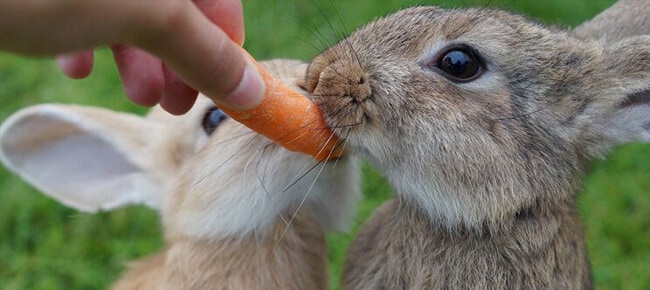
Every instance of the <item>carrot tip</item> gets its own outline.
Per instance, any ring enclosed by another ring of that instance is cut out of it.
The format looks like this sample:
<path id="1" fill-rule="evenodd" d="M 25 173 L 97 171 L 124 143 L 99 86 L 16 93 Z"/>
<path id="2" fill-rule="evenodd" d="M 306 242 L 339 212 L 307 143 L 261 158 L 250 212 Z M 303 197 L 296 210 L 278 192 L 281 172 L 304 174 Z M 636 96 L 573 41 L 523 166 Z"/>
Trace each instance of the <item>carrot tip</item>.
<path id="1" fill-rule="evenodd" d="M 288 150 L 302 152 L 312 156 L 319 161 L 335 159 L 343 156 L 341 143 L 336 135 L 326 123 L 322 114 L 316 105 L 309 99 L 273 76 L 251 57 L 251 61 L 255 64 L 266 86 L 266 91 L 260 104 L 253 108 L 245 110 L 221 107 L 229 116 L 258 133 L 270 139 Z"/>

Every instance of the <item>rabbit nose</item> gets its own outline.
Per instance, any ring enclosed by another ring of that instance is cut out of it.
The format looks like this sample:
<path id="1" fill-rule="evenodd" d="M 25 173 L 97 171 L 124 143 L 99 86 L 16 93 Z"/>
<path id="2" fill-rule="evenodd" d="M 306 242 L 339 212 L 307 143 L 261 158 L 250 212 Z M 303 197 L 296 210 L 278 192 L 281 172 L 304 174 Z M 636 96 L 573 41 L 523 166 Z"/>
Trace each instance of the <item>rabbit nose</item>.
<path id="1" fill-rule="evenodd" d="M 357 65 L 352 65 L 341 62 L 337 62 L 330 65 L 323 70 L 320 76 L 318 84 L 315 90 L 315 94 L 320 95 L 334 97 L 349 97 L 355 103 L 361 103 L 372 97 L 372 92 L 371 81 L 368 75 Z"/>
<path id="2" fill-rule="evenodd" d="M 366 76 L 361 75 L 358 79 L 356 85 L 352 85 L 349 87 L 348 94 L 351 97 L 358 103 L 362 102 L 369 98 L 372 94 L 371 88 Z"/>

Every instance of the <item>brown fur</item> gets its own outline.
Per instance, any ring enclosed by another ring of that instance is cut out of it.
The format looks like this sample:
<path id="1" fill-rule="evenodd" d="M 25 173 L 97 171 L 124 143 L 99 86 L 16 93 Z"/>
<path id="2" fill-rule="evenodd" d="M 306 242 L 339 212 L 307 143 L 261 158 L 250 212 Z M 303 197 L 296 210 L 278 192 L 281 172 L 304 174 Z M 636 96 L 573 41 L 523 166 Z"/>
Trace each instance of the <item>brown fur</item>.
<path id="1" fill-rule="evenodd" d="M 626 37 L 638 35 L 650 34 L 650 1 L 644 0 L 620 0 L 611 7 L 601 13 L 591 20 L 579 26 L 575 30 L 576 34 L 586 37 L 601 39 L 604 41 L 612 41 L 619 40 Z"/>
<path id="2" fill-rule="evenodd" d="M 129 270 L 114 286 L 113 290 L 142 289 L 312 289 L 328 289 L 327 252 L 323 231 L 313 218 L 301 213 L 288 229 L 284 223 L 277 223 L 268 237 L 257 238 L 253 236 L 241 238 L 233 238 L 223 241 L 198 241 L 186 238 L 181 238 L 168 242 L 169 246 L 161 253 L 131 264 Z"/>
<path id="3" fill-rule="evenodd" d="M 462 289 L 466 288 L 485 289 L 592 289 L 592 284 L 582 230 L 582 226 L 575 210 L 570 206 L 563 206 L 553 213 L 532 211 L 519 218 L 513 217 L 508 220 L 508 230 L 493 234 L 487 232 L 479 234 L 462 230 L 450 231 L 438 224 L 432 224 L 428 218 L 407 204 L 400 206 L 396 199 L 383 204 L 363 227 L 354 243 L 348 251 L 342 283 L 345 289 Z"/>
<path id="4" fill-rule="evenodd" d="M 147 289 L 158 289 L 160 282 L 160 277 L 164 276 L 165 267 L 160 266 L 165 264 L 166 255 L 166 251 L 161 251 L 150 256 L 127 264 L 128 270 L 112 287 L 111 289 L 117 290 L 128 289 L 138 290 Z"/>
<path id="5" fill-rule="evenodd" d="M 569 32 L 548 28 L 521 17 L 497 10 L 485 9 L 447 10 L 431 7 L 417 7 L 404 10 L 369 24 L 314 59 L 307 72 L 304 88 L 313 93 L 328 122 L 355 152 L 383 172 L 398 194 L 398 200 L 390 201 L 377 211 L 363 227 L 349 250 L 343 275 L 344 289 L 575 289 L 592 288 L 591 278 L 582 225 L 575 209 L 576 197 L 589 160 L 604 156 L 614 145 L 634 141 L 650 141 L 650 113 L 647 106 L 650 88 L 650 37 L 638 37 L 610 43 L 603 43 L 575 36 Z M 458 45 L 472 47 L 484 61 L 483 74 L 468 82 L 454 82 L 436 67 L 438 57 Z"/>

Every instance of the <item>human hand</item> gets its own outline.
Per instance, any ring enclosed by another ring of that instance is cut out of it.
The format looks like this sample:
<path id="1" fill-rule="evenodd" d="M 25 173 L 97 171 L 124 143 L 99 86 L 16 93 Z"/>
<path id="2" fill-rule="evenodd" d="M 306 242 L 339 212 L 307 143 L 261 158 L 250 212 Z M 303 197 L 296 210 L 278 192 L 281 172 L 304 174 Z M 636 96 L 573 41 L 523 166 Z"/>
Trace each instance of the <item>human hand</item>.
<path id="1" fill-rule="evenodd" d="M 212 98 L 216 103 L 236 108 L 250 108 L 260 103 L 264 85 L 254 67 L 247 61 L 242 49 L 237 45 L 243 42 L 243 22 L 241 2 L 233 0 L 203 0 L 189 1 L 167 0 L 153 2 L 145 1 L 106 1 L 60 0 L 41 1 L 33 0 L 0 0 L 0 49 L 33 55 L 51 55 L 88 50 L 100 45 L 111 45 L 128 96 L 137 103 L 144 105 L 152 105 L 158 102 L 167 110 L 176 114 L 184 113 L 193 105 L 196 95 L 195 88 Z M 92 52 L 83 52 L 59 59 L 63 72 L 73 77 L 85 77 L 91 72 L 93 60 Z"/>

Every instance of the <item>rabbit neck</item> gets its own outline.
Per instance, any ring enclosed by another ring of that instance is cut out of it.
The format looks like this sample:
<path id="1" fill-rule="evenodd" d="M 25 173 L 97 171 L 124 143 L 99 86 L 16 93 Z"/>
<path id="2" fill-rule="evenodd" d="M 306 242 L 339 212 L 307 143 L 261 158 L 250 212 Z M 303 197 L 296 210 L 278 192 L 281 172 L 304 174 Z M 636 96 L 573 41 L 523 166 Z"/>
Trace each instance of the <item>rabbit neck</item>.
<path id="1" fill-rule="evenodd" d="M 265 237 L 250 235 L 243 237 L 233 237 L 214 241 L 200 240 L 185 236 L 168 236 L 166 248 L 163 253 L 134 264 L 129 271 L 116 285 L 114 289 L 135 289 L 131 285 L 154 285 L 149 289 L 214 289 L 215 285 L 219 285 L 220 289 L 258 289 L 262 284 L 265 289 L 328 289 L 327 252 L 323 231 L 310 213 L 302 210 L 288 226 L 280 217 L 275 222 L 270 233 Z"/>
<path id="2" fill-rule="evenodd" d="M 406 202 L 415 205 L 435 224 L 442 224 L 448 228 L 464 228 L 482 230 L 483 224 L 493 224 L 497 227 L 510 216 L 538 202 L 545 202 L 545 208 L 557 207 L 565 203 L 572 203 L 581 185 L 585 170 L 584 165 L 577 160 L 565 160 L 559 157 L 531 157 L 531 153 L 526 161 L 518 162 L 499 156 L 484 161 L 471 159 L 472 163 L 468 163 L 466 154 L 453 154 L 441 157 L 422 156 L 423 162 L 412 158 L 395 166 L 378 166 L 380 171 L 385 172 L 389 182 Z"/>
<path id="3" fill-rule="evenodd" d="M 354 212 L 354 204 L 360 195 L 359 180 L 355 160 L 345 158 L 333 163 L 318 164 L 315 168 L 312 156 L 297 154 L 283 150 L 272 160 L 277 160 L 264 165 L 249 165 L 247 159 L 229 160 L 228 166 L 235 169 L 210 171 L 209 178 L 203 172 L 210 167 L 202 162 L 221 164 L 216 158 L 205 157 L 187 166 L 186 171 L 196 170 L 202 173 L 188 174 L 188 179 L 183 179 L 171 186 L 162 211 L 162 217 L 165 230 L 170 234 L 187 236 L 209 240 L 217 240 L 234 236 L 244 237 L 253 234 L 264 235 L 272 230 L 274 221 L 280 216 L 289 212 L 289 217 L 299 210 L 307 209 L 313 213 L 320 224 L 326 231 L 344 229 Z M 264 158 L 271 158 L 269 149 Z M 239 170 L 236 177 L 232 176 L 234 170 Z"/>
<path id="4" fill-rule="evenodd" d="M 343 281 L 345 289 L 419 289 L 456 288 L 565 289 L 591 288 L 591 278 L 581 222 L 573 203 L 551 204 L 538 203 L 535 207 L 526 208 L 498 224 L 486 225 L 483 231 L 460 227 L 452 230 L 442 223 L 436 223 L 415 206 L 393 200 L 383 205 L 373 216 L 360 232 L 348 252 Z"/>

